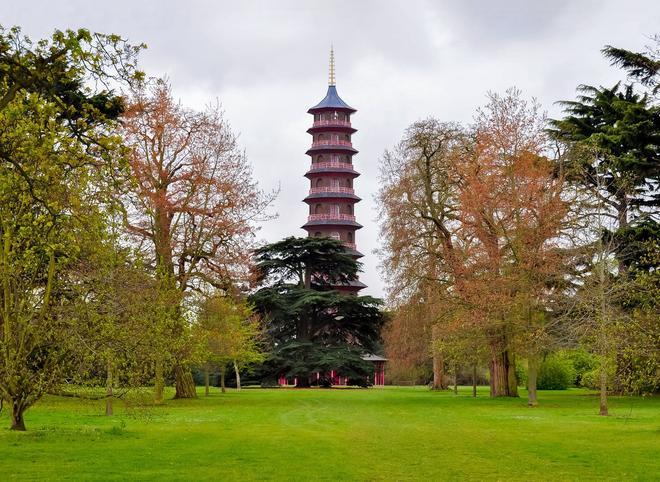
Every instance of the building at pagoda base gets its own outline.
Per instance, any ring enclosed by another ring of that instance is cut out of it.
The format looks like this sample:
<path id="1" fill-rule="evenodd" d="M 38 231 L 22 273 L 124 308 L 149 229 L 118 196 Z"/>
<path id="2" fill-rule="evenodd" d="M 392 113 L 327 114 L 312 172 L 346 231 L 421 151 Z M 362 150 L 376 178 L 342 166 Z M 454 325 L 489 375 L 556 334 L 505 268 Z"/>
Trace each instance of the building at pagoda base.
<path id="1" fill-rule="evenodd" d="M 329 86 L 325 98 L 307 111 L 313 116 L 313 124 L 307 131 L 312 137 L 312 144 L 306 153 L 310 158 L 310 166 L 305 176 L 309 181 L 309 191 L 304 201 L 309 207 L 307 222 L 302 226 L 309 236 L 333 238 L 343 243 L 348 253 L 356 260 L 364 256 L 356 248 L 356 233 L 362 226 L 356 220 L 354 207 L 361 199 L 355 194 L 354 181 L 360 174 L 354 169 L 353 158 L 358 152 L 352 145 L 352 135 L 356 132 L 351 123 L 351 116 L 357 111 L 342 100 L 337 93 L 334 77 L 334 54 L 331 49 Z M 384 385 L 384 366 L 386 359 L 373 355 L 364 355 L 364 359 L 373 362 L 374 372 L 369 383 L 375 385 Z M 357 277 L 349 282 L 331 286 L 335 290 L 355 297 L 365 286 Z M 339 377 L 334 371 L 326 375 L 330 377 L 333 385 L 346 385 L 351 382 L 345 377 Z M 283 376 L 280 380 L 280 385 L 295 385 L 295 380 L 286 380 Z M 317 374 L 317 379 L 321 378 L 323 374 Z"/>

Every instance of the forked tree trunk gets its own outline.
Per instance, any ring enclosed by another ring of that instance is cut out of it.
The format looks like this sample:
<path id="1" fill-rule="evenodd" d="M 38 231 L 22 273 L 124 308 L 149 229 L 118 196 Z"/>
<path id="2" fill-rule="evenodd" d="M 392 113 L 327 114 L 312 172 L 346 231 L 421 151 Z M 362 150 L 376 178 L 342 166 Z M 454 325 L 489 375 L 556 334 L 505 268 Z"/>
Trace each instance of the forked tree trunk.
<path id="1" fill-rule="evenodd" d="M 196 398 L 197 396 L 196 390 L 191 371 L 177 363 L 175 366 L 175 399 Z"/>
<path id="2" fill-rule="evenodd" d="M 220 383 L 221 391 L 222 393 L 226 393 L 225 375 L 226 375 L 226 366 L 225 364 L 221 364 L 219 371 L 220 371 Z"/>
<path id="3" fill-rule="evenodd" d="M 164 399 L 164 374 L 163 359 L 159 355 L 155 362 L 154 389 L 154 402 L 158 404 L 162 403 Z"/>
<path id="4" fill-rule="evenodd" d="M 204 366 L 204 371 L 205 391 L 205 396 L 209 396 L 210 394 L 210 383 L 209 385 L 210 380 L 209 369 L 208 364 Z"/>
<path id="5" fill-rule="evenodd" d="M 472 377 L 472 395 L 475 399 L 477 396 L 477 366 L 473 364 Z"/>
<path id="6" fill-rule="evenodd" d="M 105 416 L 113 416 L 113 369 L 112 364 L 109 360 L 107 363 L 106 392 Z"/>
<path id="7" fill-rule="evenodd" d="M 241 381 L 239 368 L 237 363 L 235 359 L 233 362 L 233 364 L 234 368 L 236 377 L 236 381 L 237 391 L 240 391 L 241 389 Z"/>
<path id="8" fill-rule="evenodd" d="M 527 382 L 528 394 L 528 406 L 533 407 L 538 406 L 537 391 L 537 383 L 539 364 L 539 359 L 537 353 L 531 353 L 528 358 L 528 378 Z"/>
<path id="9" fill-rule="evenodd" d="M 23 417 L 25 409 L 22 403 L 18 401 L 12 401 L 12 411 L 11 430 L 18 431 L 25 431 L 26 429 L 24 419 Z"/>

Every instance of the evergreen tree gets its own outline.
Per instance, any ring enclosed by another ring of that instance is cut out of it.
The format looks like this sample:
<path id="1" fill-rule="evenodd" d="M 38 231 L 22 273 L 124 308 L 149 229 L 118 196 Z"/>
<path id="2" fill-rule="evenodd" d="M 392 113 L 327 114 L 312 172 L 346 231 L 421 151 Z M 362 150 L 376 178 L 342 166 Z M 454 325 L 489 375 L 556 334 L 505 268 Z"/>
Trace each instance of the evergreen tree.
<path id="1" fill-rule="evenodd" d="M 372 369 L 371 364 L 361 359 L 364 354 L 377 350 L 383 318 L 378 299 L 368 296 L 350 296 L 334 290 L 333 286 L 354 280 L 360 264 L 349 256 L 340 242 L 327 238 L 289 238 L 256 250 L 257 271 L 264 286 L 250 297 L 255 308 L 264 318 L 272 346 L 271 354 L 264 364 L 265 375 L 271 377 L 282 375 L 298 378 L 298 387 L 308 386 L 315 372 L 325 377 L 331 370 L 360 384 L 365 383 Z M 318 383 L 327 385 L 329 380 L 322 378 Z"/>
<path id="2" fill-rule="evenodd" d="M 613 221 L 608 236 L 614 236 L 617 242 L 617 255 L 624 270 L 637 263 L 647 254 L 644 247 L 658 230 L 658 221 L 655 216 L 660 205 L 660 109 L 650 103 L 647 96 L 636 93 L 633 84 L 622 86 L 618 84 L 611 88 L 584 86 L 580 87 L 581 94 L 576 101 L 561 102 L 567 115 L 564 119 L 551 121 L 555 137 L 567 143 L 573 153 L 568 163 L 569 177 L 577 184 L 590 190 L 593 196 L 601 200 L 606 209 L 598 214 L 610 217 Z"/>

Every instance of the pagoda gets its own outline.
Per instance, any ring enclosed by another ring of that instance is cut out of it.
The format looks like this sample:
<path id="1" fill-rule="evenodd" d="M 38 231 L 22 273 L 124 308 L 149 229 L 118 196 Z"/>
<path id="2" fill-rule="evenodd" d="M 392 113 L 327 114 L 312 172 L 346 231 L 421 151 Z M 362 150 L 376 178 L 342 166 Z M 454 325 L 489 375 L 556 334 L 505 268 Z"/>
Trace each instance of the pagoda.
<path id="1" fill-rule="evenodd" d="M 312 144 L 306 153 L 311 159 L 310 167 L 304 176 L 310 180 L 310 191 L 303 201 L 309 205 L 309 213 L 307 221 L 302 227 L 311 236 L 326 236 L 341 241 L 345 246 L 348 254 L 357 259 L 363 256 L 356 248 L 356 231 L 362 227 L 356 220 L 354 207 L 361 199 L 355 194 L 354 181 L 360 174 L 354 169 L 353 158 L 358 152 L 352 145 L 352 136 L 357 130 L 351 126 L 351 116 L 357 111 L 340 98 L 336 90 L 334 52 L 331 47 L 328 90 L 322 101 L 309 109 L 308 113 L 313 115 L 313 124 L 307 131 L 312 137 Z M 332 287 L 344 293 L 355 295 L 366 286 L 356 278 L 350 282 Z"/>

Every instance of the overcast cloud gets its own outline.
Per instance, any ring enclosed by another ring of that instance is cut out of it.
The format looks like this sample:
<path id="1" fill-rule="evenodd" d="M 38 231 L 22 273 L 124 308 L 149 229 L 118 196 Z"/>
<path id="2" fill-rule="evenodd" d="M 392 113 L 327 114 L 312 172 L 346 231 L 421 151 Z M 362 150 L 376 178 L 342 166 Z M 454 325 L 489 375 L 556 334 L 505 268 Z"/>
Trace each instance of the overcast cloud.
<path id="1" fill-rule="evenodd" d="M 358 247 L 365 255 L 363 281 L 370 286 L 364 293 L 379 296 L 385 294 L 374 250 L 379 247 L 376 203 L 373 198 L 378 188 L 378 163 L 383 151 L 397 142 L 407 124 L 430 115 L 449 121 L 469 122 L 488 90 L 501 91 L 514 85 L 539 100 L 552 116 L 560 115 L 554 101 L 573 98 L 577 84 L 611 85 L 622 76 L 601 57 L 599 50 L 606 44 L 642 50 L 650 35 L 660 32 L 660 1 L 569 1 L 539 2 L 520 0 L 503 1 L 331 1 L 89 1 L 0 1 L 0 23 L 5 26 L 18 25 L 33 38 L 47 36 L 55 29 L 86 27 L 94 31 L 120 34 L 135 43 L 147 43 L 141 64 L 148 75 L 170 77 L 176 97 L 196 108 L 218 98 L 252 163 L 257 178 L 264 189 L 282 188 L 274 208 L 280 218 L 264 224 L 259 237 L 272 242 L 287 235 L 301 235 L 307 212 L 302 200 L 309 185 L 303 175 L 310 159 L 304 154 L 312 139 L 305 131 L 312 121 L 306 110 L 324 97 L 327 86 L 328 49 L 334 43 L 337 62 L 337 89 L 343 99 L 359 111 L 353 118 L 355 146 L 360 152 L 353 161 L 362 175 L 356 182 L 356 191 L 363 199 L 355 211 L 364 228 L 356 235 Z"/>

